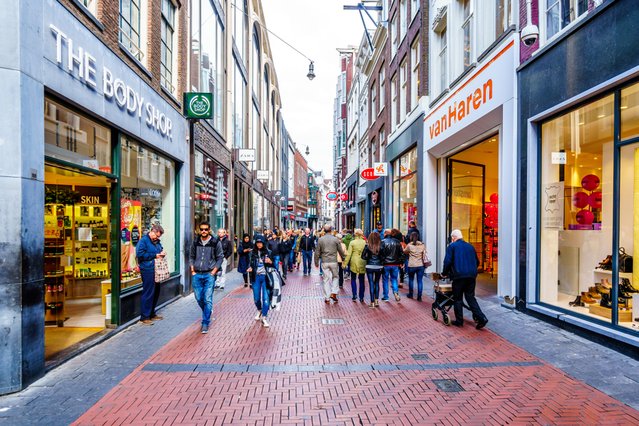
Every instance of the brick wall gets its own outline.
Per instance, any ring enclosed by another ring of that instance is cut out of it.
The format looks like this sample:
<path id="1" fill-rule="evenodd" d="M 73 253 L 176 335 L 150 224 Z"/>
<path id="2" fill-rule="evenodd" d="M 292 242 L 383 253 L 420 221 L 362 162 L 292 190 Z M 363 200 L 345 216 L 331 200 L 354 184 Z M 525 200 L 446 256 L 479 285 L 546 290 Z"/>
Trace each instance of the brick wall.
<path id="1" fill-rule="evenodd" d="M 539 49 L 539 38 L 534 45 L 530 46 L 525 46 L 520 40 L 520 62 L 522 63 L 527 61 L 532 55 L 535 51 Z M 519 17 L 519 28 L 522 29 L 527 25 L 527 13 L 526 0 L 520 0 L 519 5 L 520 16 Z M 539 26 L 539 0 L 532 0 L 531 15 L 531 24 Z"/>
<path id="2" fill-rule="evenodd" d="M 98 0 L 96 19 L 103 25 L 104 29 L 95 23 L 75 0 L 58 0 L 63 5 L 98 38 L 126 63 L 138 76 L 152 87 L 169 103 L 181 110 L 180 103 L 175 101 L 181 99 L 186 83 L 188 48 L 188 24 L 187 20 L 188 0 L 177 1 L 176 22 L 177 52 L 173 53 L 177 56 L 175 73 L 177 73 L 177 82 L 175 98 L 166 94 L 161 87 L 161 0 L 146 0 L 148 18 L 146 23 L 147 33 L 146 70 L 151 74 L 150 78 L 144 70 L 122 50 L 119 44 L 119 0 Z"/>

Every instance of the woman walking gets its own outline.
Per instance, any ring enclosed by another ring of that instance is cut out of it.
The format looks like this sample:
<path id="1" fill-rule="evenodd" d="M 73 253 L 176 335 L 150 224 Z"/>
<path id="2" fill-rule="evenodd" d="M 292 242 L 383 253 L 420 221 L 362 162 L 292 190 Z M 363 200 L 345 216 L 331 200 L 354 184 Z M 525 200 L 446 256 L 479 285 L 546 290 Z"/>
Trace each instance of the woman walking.
<path id="1" fill-rule="evenodd" d="M 247 271 L 250 272 L 255 306 L 258 312 L 254 319 L 262 322 L 263 327 L 269 327 L 270 325 L 267 320 L 267 317 L 271 302 L 271 285 L 269 276 L 272 272 L 273 261 L 270 252 L 266 246 L 264 239 L 262 237 L 258 237 L 255 242 L 254 250 L 250 252 L 250 266 Z"/>
<path id="2" fill-rule="evenodd" d="M 349 242 L 347 254 L 344 264 L 344 269 L 348 270 L 350 267 L 352 292 L 352 300 L 355 302 L 359 298 L 360 303 L 364 302 L 365 285 L 366 263 L 362 258 L 362 254 L 366 246 L 366 243 L 363 238 L 363 231 L 360 229 L 355 229 L 354 234 L 354 238 Z M 357 284 L 359 280 L 359 293 Z M 371 303 L 375 300 L 371 298 Z"/>
<path id="3" fill-rule="evenodd" d="M 405 246 L 404 253 L 408 255 L 408 267 L 407 269 L 409 281 L 409 291 L 407 297 L 412 299 L 414 294 L 413 291 L 413 287 L 414 277 L 416 277 L 417 285 L 417 301 L 422 301 L 424 267 L 424 261 L 425 245 L 418 240 L 419 236 L 416 232 L 411 233 L 409 238 L 410 242 Z"/>
<path id="4" fill-rule="evenodd" d="M 273 267 L 279 270 L 280 256 L 280 242 L 281 236 L 280 231 L 276 232 L 269 232 L 267 239 L 267 247 L 270 252 L 271 258 L 273 261 Z"/>
<path id="5" fill-rule="evenodd" d="M 287 274 L 290 270 L 289 260 L 290 258 L 290 254 L 292 251 L 292 245 L 293 243 L 289 235 L 289 232 L 280 231 L 281 237 L 279 240 L 279 246 L 280 260 L 282 267 L 282 276 L 285 281 L 287 277 Z"/>
<path id="6" fill-rule="evenodd" d="M 250 265 L 249 262 L 250 252 L 253 250 L 254 246 L 250 239 L 250 237 L 246 232 L 243 236 L 242 240 L 239 244 L 237 251 L 239 255 L 238 266 L 238 272 L 242 274 L 244 281 L 244 287 L 247 287 L 249 284 L 249 277 L 248 270 Z"/>
<path id="7" fill-rule="evenodd" d="M 366 261 L 366 274 L 368 279 L 371 303 L 369 305 L 370 308 L 379 307 L 379 284 L 381 276 L 383 272 L 383 261 L 380 255 L 381 241 L 380 234 L 374 231 L 369 234 L 367 243 L 362 253 L 362 259 Z"/>

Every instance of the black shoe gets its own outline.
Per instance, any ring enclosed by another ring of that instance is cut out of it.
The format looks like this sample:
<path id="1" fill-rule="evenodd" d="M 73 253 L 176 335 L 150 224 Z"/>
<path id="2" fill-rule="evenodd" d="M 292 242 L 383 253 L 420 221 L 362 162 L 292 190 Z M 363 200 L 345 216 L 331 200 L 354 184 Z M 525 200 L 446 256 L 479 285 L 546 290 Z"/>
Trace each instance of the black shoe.
<path id="1" fill-rule="evenodd" d="M 489 319 L 485 318 L 482 320 L 478 321 L 476 325 L 476 329 L 479 330 L 485 327 L 488 322 L 488 320 Z"/>
<path id="2" fill-rule="evenodd" d="M 244 283 L 244 287 L 248 287 L 248 283 Z"/>
<path id="3" fill-rule="evenodd" d="M 416 300 L 420 302 L 422 301 L 422 296 L 418 296 Z"/>
<path id="4" fill-rule="evenodd" d="M 406 297 L 410 299 L 413 299 L 413 295 L 412 293 L 408 293 Z"/>
<path id="5" fill-rule="evenodd" d="M 451 325 L 458 327 L 462 327 L 463 326 L 463 322 L 462 321 L 458 321 L 456 320 L 451 322 Z"/>

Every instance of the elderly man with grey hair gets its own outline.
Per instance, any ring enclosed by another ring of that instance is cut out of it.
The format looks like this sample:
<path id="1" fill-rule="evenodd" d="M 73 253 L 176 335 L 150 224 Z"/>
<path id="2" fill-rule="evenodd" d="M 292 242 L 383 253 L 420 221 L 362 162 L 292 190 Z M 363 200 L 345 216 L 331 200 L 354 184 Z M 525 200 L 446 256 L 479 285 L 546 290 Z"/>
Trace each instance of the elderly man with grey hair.
<path id="1" fill-rule="evenodd" d="M 476 328 L 481 330 L 488 322 L 488 320 L 481 310 L 475 297 L 476 278 L 478 273 L 479 260 L 474 247 L 469 243 L 463 240 L 463 234 L 458 228 L 451 232 L 451 243 L 447 248 L 444 260 L 443 270 L 442 275 L 451 277 L 453 281 L 452 285 L 454 304 L 455 321 L 452 324 L 459 327 L 463 326 L 463 298 L 465 298 L 476 322 Z"/>
<path id="2" fill-rule="evenodd" d="M 346 254 L 342 246 L 342 241 L 331 234 L 332 228 L 330 225 L 325 225 L 324 228 L 325 235 L 318 240 L 315 255 L 315 266 L 318 267 L 321 259 L 322 263 L 323 281 L 324 287 L 325 303 L 329 304 L 331 299 L 336 303 L 338 302 L 337 295 L 339 288 L 339 268 L 337 255 L 339 254 L 342 260 L 346 258 Z"/>

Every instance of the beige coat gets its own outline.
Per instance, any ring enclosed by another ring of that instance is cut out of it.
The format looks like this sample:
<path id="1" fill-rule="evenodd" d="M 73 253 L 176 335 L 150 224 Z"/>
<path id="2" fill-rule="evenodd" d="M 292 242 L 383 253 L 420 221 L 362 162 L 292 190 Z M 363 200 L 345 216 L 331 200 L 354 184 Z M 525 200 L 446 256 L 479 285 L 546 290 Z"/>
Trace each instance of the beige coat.
<path id="1" fill-rule="evenodd" d="M 423 259 L 423 254 L 426 249 L 424 244 L 418 241 L 416 244 L 411 243 L 407 244 L 405 250 L 404 248 L 404 253 L 408 255 L 408 267 L 419 267 L 424 266 Z"/>
<path id="2" fill-rule="evenodd" d="M 315 251 L 315 265 L 319 266 L 320 258 L 323 263 L 338 263 L 338 255 L 340 255 L 342 259 L 346 257 L 346 253 L 343 247 L 342 241 L 330 234 L 327 234 L 319 239 Z"/>

